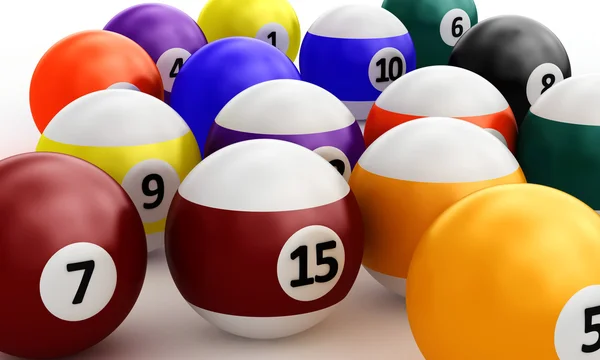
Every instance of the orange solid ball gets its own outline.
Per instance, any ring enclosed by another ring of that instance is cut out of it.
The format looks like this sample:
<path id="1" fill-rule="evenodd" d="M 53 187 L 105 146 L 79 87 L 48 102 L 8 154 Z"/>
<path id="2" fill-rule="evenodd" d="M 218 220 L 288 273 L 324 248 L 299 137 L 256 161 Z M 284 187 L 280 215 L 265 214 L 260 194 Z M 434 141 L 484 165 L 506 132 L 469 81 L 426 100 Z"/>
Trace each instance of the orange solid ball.
<path id="1" fill-rule="evenodd" d="M 74 100 L 86 94 L 111 87 L 127 88 L 142 91 L 162 100 L 164 96 L 163 86 L 160 73 L 153 60 L 142 47 L 126 37 L 113 32 L 101 30 L 91 30 L 73 34 L 61 40 L 51 47 L 43 56 L 35 69 L 31 80 L 29 98 L 32 115 L 38 129 L 42 133 L 46 126 L 59 111 Z"/>
<path id="2" fill-rule="evenodd" d="M 559 190 L 531 183 L 491 187 L 468 196 L 448 208 L 433 224 L 422 238 L 412 258 L 407 281 L 407 315 L 414 337 L 426 360 L 588 360 L 600 358 L 600 241 L 600 218 L 596 212 L 579 200 Z"/>

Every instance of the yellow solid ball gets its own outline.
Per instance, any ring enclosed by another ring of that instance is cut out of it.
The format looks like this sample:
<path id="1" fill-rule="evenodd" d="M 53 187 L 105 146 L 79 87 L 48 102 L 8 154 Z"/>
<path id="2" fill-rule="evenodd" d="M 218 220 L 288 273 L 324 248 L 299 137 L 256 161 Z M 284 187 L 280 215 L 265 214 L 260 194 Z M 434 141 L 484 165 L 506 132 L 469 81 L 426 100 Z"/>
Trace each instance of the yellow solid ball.
<path id="1" fill-rule="evenodd" d="M 275 46 L 287 55 L 293 62 L 297 58 L 300 45 L 301 31 L 298 17 L 290 3 L 286 0 L 209 0 L 199 15 L 198 24 L 209 42 L 224 38 L 238 36 L 250 37 L 259 39 Z"/>
<path id="2" fill-rule="evenodd" d="M 518 184 L 492 187 L 473 194 L 456 203 L 441 215 L 424 235 L 412 259 L 407 282 L 407 309 L 410 325 L 417 343 L 427 360 L 533 360 L 584 360 L 600 357 L 600 217 L 584 203 L 561 191 L 535 184 Z"/>

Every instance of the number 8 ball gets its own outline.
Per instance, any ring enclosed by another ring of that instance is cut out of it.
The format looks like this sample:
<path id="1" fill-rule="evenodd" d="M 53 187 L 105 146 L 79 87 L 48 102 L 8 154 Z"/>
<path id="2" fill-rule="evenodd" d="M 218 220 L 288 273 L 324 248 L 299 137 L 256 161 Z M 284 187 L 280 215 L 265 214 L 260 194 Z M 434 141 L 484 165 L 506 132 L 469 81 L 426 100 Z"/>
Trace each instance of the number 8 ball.
<path id="1" fill-rule="evenodd" d="M 571 76 L 571 66 L 567 52 L 558 37 L 542 24 L 534 20 L 521 16 L 511 15 L 491 18 L 484 21 L 471 28 L 458 42 L 450 55 L 449 64 L 469 70 L 480 75 L 492 83 L 504 96 L 510 104 L 518 124 L 520 126 L 530 108 L 544 92 L 559 82 Z"/>

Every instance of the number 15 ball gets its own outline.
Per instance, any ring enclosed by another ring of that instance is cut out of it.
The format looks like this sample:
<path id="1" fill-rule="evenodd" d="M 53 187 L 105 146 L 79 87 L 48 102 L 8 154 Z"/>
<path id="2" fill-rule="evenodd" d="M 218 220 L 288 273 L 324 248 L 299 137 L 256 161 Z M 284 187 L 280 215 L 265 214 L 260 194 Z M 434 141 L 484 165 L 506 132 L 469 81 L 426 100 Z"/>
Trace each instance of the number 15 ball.
<path id="1" fill-rule="evenodd" d="M 358 205 L 345 179 L 322 157 L 308 149 L 287 141 L 268 139 L 242 141 L 221 149 L 210 155 L 191 172 L 179 189 L 168 215 L 166 238 L 166 254 L 170 270 L 176 285 L 184 297 L 201 316 L 222 330 L 244 337 L 265 339 L 289 336 L 308 329 L 325 319 L 348 294 L 358 274 L 363 253 L 363 227 Z"/>

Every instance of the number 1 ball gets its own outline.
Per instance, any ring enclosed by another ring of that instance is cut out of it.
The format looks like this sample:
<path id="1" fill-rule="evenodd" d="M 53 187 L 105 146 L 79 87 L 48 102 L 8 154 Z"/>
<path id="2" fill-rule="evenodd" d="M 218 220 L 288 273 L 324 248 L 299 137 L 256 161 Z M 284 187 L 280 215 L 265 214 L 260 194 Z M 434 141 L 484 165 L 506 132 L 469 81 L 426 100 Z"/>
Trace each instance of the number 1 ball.
<path id="1" fill-rule="evenodd" d="M 0 297 L 0 351 L 21 358 L 59 358 L 76 354 L 96 344 L 112 333 L 128 315 L 140 294 L 146 271 L 146 244 L 143 226 L 134 205 L 120 186 L 104 172 L 91 164 L 71 156 L 53 153 L 28 153 L 0 160 L 0 249 L 0 285 L 4 295 Z"/>
<path id="2" fill-rule="evenodd" d="M 363 229 L 360 211 L 345 179 L 322 157 L 299 145 L 281 140 L 260 139 L 240 142 L 226 147 L 210 155 L 191 172 L 180 187 L 169 212 L 166 235 L 166 254 L 170 271 L 181 294 L 200 315 L 220 329 L 242 337 L 268 339 L 292 335 L 312 327 L 325 319 L 348 294 L 358 274 L 363 252 Z"/>
<path id="3" fill-rule="evenodd" d="M 258 39 L 278 49 L 293 61 L 296 59 L 300 45 L 301 31 L 297 15 L 290 3 L 286 0 L 245 0 L 241 2 L 237 0 L 209 0 L 201 11 L 198 20 L 198 24 L 204 31 L 209 41 L 213 42 L 222 38 L 242 36 Z"/>
<path id="4" fill-rule="evenodd" d="M 72 155 L 88 161 L 104 170 L 123 186 L 134 202 L 144 223 L 147 236 L 149 252 L 163 246 L 164 238 L 164 229 L 167 213 L 172 199 L 181 181 L 200 160 L 199 150 L 192 133 L 181 117 L 165 103 L 142 92 L 118 89 L 110 89 L 89 94 L 71 103 L 58 113 L 48 126 L 42 135 L 37 146 L 37 151 L 51 151 Z"/>
<path id="5" fill-rule="evenodd" d="M 492 187 L 473 194 L 460 201 L 443 213 L 424 235 L 413 257 L 408 276 L 407 293 L 407 310 L 410 326 L 422 354 L 428 360 L 445 360 L 450 359 L 473 360 L 541 359 L 548 360 L 587 360 L 600 358 L 600 225 L 600 217 L 581 201 L 559 190 L 535 184 L 517 184 Z"/>
<path id="6" fill-rule="evenodd" d="M 474 0 L 384 0 L 382 6 L 398 17 L 406 26 L 414 41 L 417 55 L 417 67 L 420 68 L 433 65 L 446 65 L 452 50 L 459 39 L 473 26 L 478 23 L 478 13 Z"/>
<path id="7" fill-rule="evenodd" d="M 29 99 L 32 115 L 38 130 L 42 132 L 55 115 L 64 107 L 78 98 L 92 92 L 114 87 L 133 89 L 149 94 L 163 101 L 164 93 L 160 72 L 152 59 L 144 49 L 127 37 L 113 32 L 101 30 L 91 30 L 77 33 L 66 37 L 55 44 L 42 56 L 35 69 L 30 84 Z"/>
<path id="8" fill-rule="evenodd" d="M 357 120 L 364 122 L 373 103 L 385 88 L 398 78 L 415 69 L 416 65 L 415 49 L 410 35 L 404 25 L 388 11 L 376 6 L 362 5 L 347 5 L 333 9 L 319 17 L 310 28 L 303 41 L 300 53 L 300 69 L 303 80 L 319 86 L 327 90 L 343 101 L 352 112 Z"/>
<path id="9" fill-rule="evenodd" d="M 191 17 L 182 11 L 169 5 L 149 3 L 133 6 L 124 10 L 111 19 L 104 28 L 104 30 L 112 31 L 123 35 L 131 39 L 141 46 L 152 58 L 161 74 L 164 90 L 165 102 L 169 103 L 172 87 L 177 74 L 187 59 L 200 48 L 208 43 L 202 31 Z"/>
<path id="10" fill-rule="evenodd" d="M 566 50 L 556 35 L 549 29 L 537 21 L 521 16 L 511 15 L 491 18 L 479 23 L 471 29 L 459 40 L 451 54 L 449 61 L 450 65 L 461 67 L 474 72 L 484 77 L 500 90 L 509 103 L 520 126 L 529 109 L 546 90 L 563 80 L 571 76 L 571 66 Z"/>

